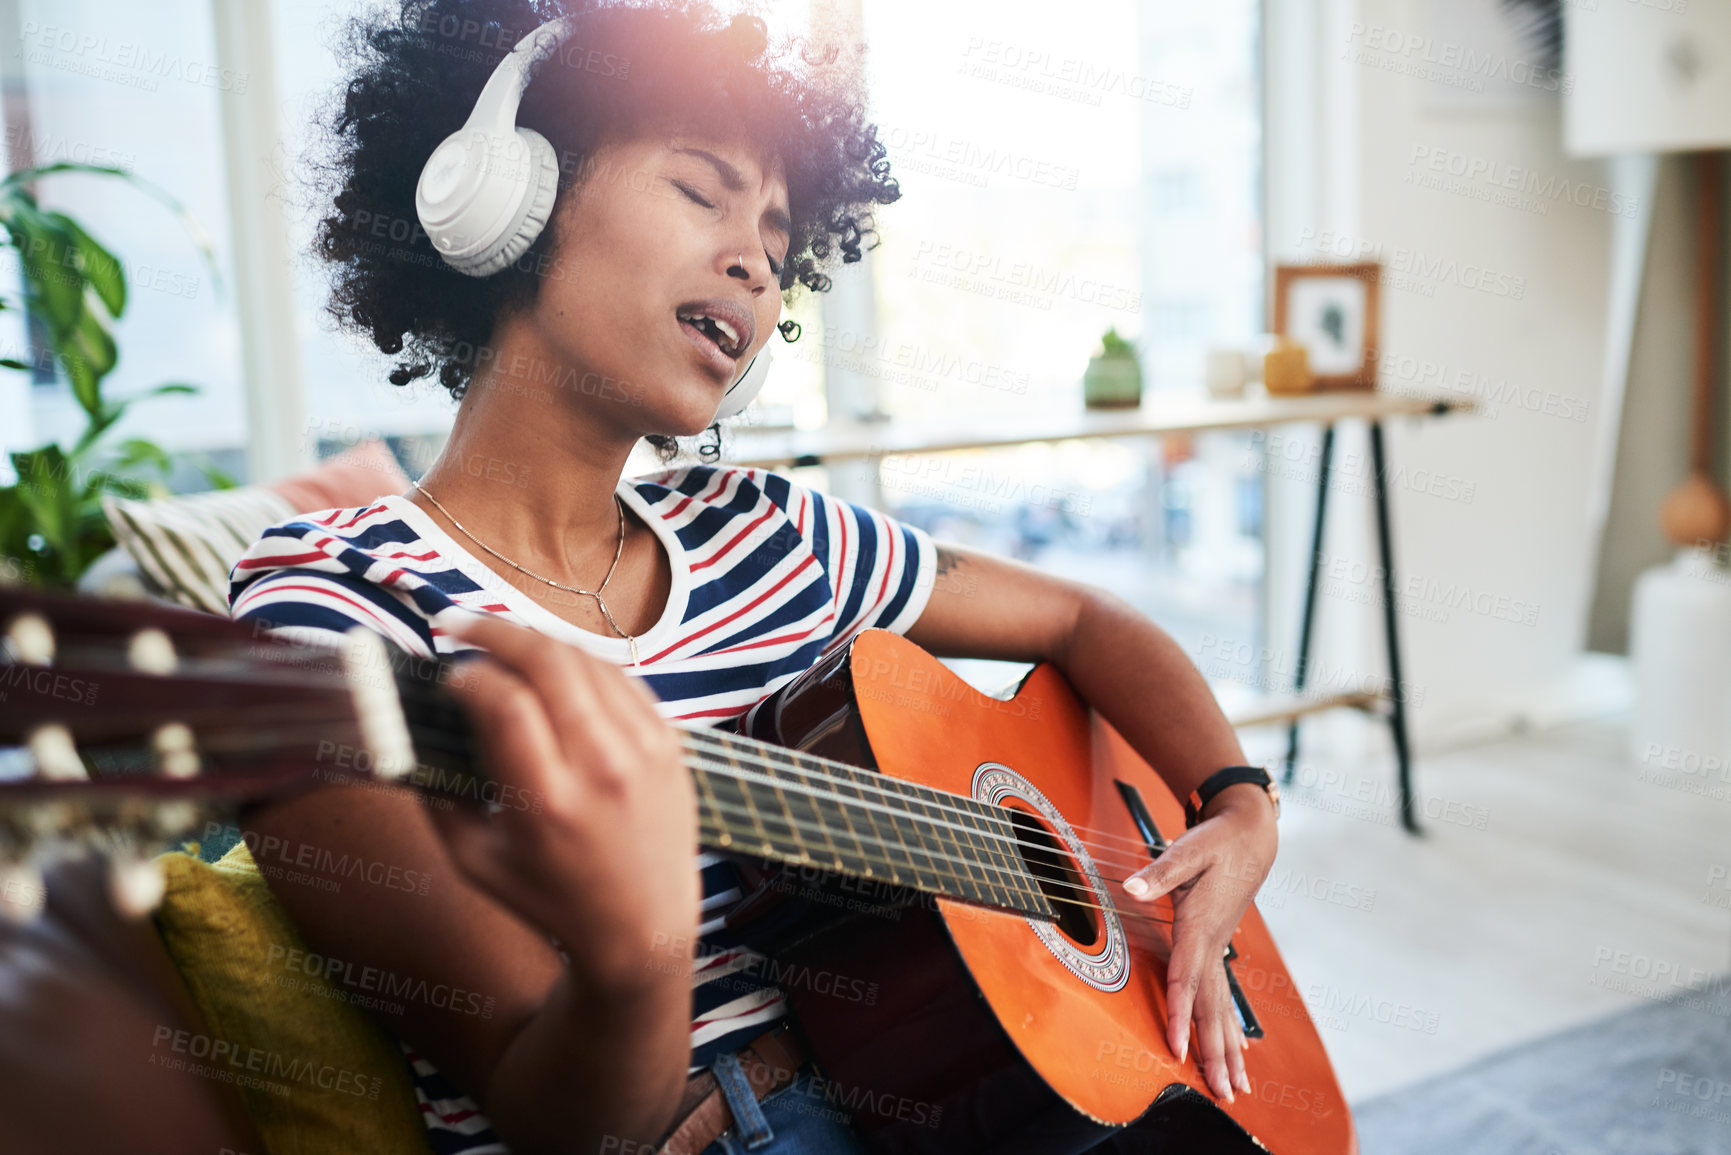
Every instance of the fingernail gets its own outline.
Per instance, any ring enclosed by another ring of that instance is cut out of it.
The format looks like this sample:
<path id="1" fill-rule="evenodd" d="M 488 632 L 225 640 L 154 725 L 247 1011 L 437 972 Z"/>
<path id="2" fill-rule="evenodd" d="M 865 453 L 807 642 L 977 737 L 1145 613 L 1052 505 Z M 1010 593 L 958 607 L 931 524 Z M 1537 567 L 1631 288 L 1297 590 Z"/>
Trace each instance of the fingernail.
<path id="1" fill-rule="evenodd" d="M 1177 1059 L 1181 1064 L 1186 1061 L 1188 1049 L 1188 1036 L 1180 1040 L 1177 1050 Z"/>
<path id="2" fill-rule="evenodd" d="M 1147 880 L 1139 875 L 1131 875 L 1124 881 L 1124 888 L 1130 895 L 1139 897 L 1146 894 L 1150 888 Z"/>

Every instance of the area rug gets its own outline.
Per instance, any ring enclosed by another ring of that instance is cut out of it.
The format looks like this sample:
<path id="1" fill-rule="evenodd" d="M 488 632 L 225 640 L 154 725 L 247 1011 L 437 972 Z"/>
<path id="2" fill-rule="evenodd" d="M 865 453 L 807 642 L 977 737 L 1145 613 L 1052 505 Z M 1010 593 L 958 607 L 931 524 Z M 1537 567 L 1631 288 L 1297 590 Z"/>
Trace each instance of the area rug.
<path id="1" fill-rule="evenodd" d="M 1497 1054 L 1452 1074 L 1370 1100 L 1354 1108 L 1363 1155 L 1731 1155 L 1731 976 L 1722 976 L 1698 989 Z"/>

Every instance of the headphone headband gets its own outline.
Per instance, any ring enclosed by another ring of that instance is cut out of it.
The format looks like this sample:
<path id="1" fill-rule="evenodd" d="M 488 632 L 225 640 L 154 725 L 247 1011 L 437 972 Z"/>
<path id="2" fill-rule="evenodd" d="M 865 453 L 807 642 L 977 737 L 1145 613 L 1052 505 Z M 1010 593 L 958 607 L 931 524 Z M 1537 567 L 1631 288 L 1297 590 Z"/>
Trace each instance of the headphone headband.
<path id="1" fill-rule="evenodd" d="M 551 146 L 535 131 L 517 127 L 515 120 L 533 65 L 551 56 L 573 31 L 569 17 L 547 22 L 522 38 L 491 74 L 465 123 L 435 149 L 423 167 L 416 189 L 416 213 L 434 248 L 449 265 L 467 275 L 486 276 L 505 268 L 527 251 L 547 223 L 556 193 L 559 171 Z"/>

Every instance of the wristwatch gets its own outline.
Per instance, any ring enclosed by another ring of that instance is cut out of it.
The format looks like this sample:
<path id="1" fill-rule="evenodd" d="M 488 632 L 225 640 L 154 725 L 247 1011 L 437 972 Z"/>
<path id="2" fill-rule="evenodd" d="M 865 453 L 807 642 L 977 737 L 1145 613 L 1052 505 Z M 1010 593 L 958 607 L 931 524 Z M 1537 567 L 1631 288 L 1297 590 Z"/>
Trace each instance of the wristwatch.
<path id="1" fill-rule="evenodd" d="M 1262 768 L 1250 766 L 1229 766 L 1216 772 L 1203 781 L 1185 801 L 1186 828 L 1193 828 L 1201 819 L 1201 812 L 1220 791 L 1230 786 L 1242 783 L 1253 783 L 1263 788 L 1273 804 L 1276 818 L 1280 809 L 1280 792 L 1272 777 Z"/>

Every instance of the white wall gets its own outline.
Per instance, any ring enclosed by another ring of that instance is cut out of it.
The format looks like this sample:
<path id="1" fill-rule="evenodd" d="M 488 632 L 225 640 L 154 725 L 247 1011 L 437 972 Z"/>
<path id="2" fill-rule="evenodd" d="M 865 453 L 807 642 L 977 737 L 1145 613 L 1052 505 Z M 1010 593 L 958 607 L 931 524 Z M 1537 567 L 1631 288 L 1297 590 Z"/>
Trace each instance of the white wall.
<path id="1" fill-rule="evenodd" d="M 1389 426 L 1391 481 L 1396 559 L 1408 608 L 1400 626 L 1417 748 L 1494 731 L 1520 719 L 1546 720 L 1569 708 L 1590 592 L 1594 543 L 1588 501 L 1600 402 L 1614 209 L 1631 208 L 1614 197 L 1603 165 L 1562 156 L 1558 98 L 1497 80 L 1527 74 L 1519 45 L 1487 77 L 1458 67 L 1464 49 L 1497 50 L 1474 24 L 1497 0 L 1315 0 L 1274 2 L 1269 35 L 1304 25 L 1289 43 L 1312 55 L 1318 161 L 1270 151 L 1270 250 L 1279 259 L 1381 259 L 1385 268 L 1382 327 L 1384 389 L 1476 394 L 1484 413 Z M 1350 573 L 1320 598 L 1326 653 L 1379 674 L 1384 668 L 1374 581 L 1354 583 Z M 1339 520 L 1326 552 L 1344 559 L 1371 557 L 1375 542 L 1368 492 L 1332 493 Z M 1270 106 L 1301 101 L 1306 66 L 1291 59 L 1271 71 Z M 1308 547 L 1307 530 L 1280 541 L 1276 572 L 1291 574 Z M 1276 641 L 1297 631 L 1288 606 L 1273 618 Z M 1515 183 L 1518 204 L 1493 203 L 1502 180 Z M 1341 448 L 1368 456 L 1355 430 Z M 1275 498 L 1276 509 L 1302 506 L 1287 494 Z M 1423 186 L 1432 177 L 1458 182 L 1443 189 Z M 1473 178 L 1449 177 L 1449 168 L 1474 170 Z"/>

